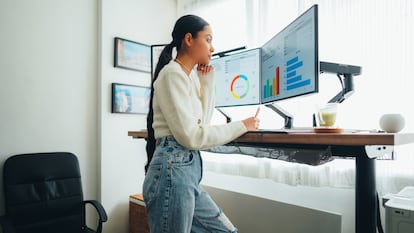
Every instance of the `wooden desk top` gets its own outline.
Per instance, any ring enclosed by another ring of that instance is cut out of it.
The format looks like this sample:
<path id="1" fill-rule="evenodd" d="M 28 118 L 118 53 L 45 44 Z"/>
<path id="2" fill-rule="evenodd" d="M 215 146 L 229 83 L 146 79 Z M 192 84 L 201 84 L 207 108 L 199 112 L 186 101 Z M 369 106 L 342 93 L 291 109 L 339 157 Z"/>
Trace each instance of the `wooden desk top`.
<path id="1" fill-rule="evenodd" d="M 233 142 L 248 143 L 263 143 L 294 144 L 335 145 L 353 146 L 368 145 L 400 145 L 414 143 L 414 133 L 371 133 L 367 132 L 349 133 L 290 133 L 286 134 L 282 133 L 267 133 L 256 132 L 252 133 L 247 133 L 234 140 Z M 131 136 L 134 138 L 147 138 L 147 131 L 129 131 L 127 136 Z"/>

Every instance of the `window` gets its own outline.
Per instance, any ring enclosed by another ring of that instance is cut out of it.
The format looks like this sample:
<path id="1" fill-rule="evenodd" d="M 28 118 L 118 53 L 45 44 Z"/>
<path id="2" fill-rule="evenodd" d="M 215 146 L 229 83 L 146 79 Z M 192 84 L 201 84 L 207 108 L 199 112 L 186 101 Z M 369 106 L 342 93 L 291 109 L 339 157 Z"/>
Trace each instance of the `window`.
<path id="1" fill-rule="evenodd" d="M 320 60 L 325 61 L 362 66 L 362 74 L 354 78 L 355 93 L 339 105 L 338 122 L 344 128 L 378 129 L 380 116 L 385 113 L 396 112 L 403 114 L 407 123 L 402 132 L 414 132 L 414 114 L 410 109 L 411 101 L 414 97 L 414 80 L 411 69 L 414 63 L 414 26 L 414 2 L 409 0 L 351 0 L 347 1 L 337 0 L 250 0 L 194 1 L 188 0 L 180 6 L 187 6 L 182 13 L 197 13 L 211 23 L 214 33 L 214 44 L 217 51 L 227 50 L 242 45 L 246 45 L 251 48 L 260 46 L 313 4 L 319 4 L 319 42 Z M 396 148 L 397 161 L 378 161 L 378 186 L 389 192 L 396 192 L 409 183 L 413 184 L 414 170 L 411 166 L 414 162 L 414 145 L 407 145 Z M 327 102 L 340 91 L 340 84 L 335 76 L 323 73 L 320 78 L 320 88 L 318 94 L 280 102 L 283 108 L 295 116 L 295 126 L 311 126 L 311 114 L 315 111 L 315 105 Z M 274 113 L 262 111 L 261 115 L 263 128 L 283 127 L 283 120 Z M 243 108 L 228 109 L 234 120 L 254 114 L 255 106 L 247 110 Z M 214 119 L 215 123 L 224 121 L 218 112 Z M 346 167 L 349 161 L 345 161 L 336 167 Z M 405 182 L 395 182 L 396 178 Z"/>

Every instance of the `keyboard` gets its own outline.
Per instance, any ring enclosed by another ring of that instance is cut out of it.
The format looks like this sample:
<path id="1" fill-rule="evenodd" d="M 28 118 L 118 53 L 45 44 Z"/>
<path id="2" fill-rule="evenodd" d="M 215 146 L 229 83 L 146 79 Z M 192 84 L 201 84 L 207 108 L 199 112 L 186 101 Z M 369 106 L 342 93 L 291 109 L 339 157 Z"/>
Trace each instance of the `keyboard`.
<path id="1" fill-rule="evenodd" d="M 293 127 L 295 128 L 287 129 L 283 129 L 285 128 L 279 129 L 260 129 L 257 131 L 249 131 L 249 133 L 271 133 L 280 134 L 297 133 L 313 133 L 313 127 Z"/>
<path id="2" fill-rule="evenodd" d="M 314 132 L 314 128 L 312 127 L 294 127 L 290 129 L 283 129 L 285 128 L 279 129 L 260 129 L 257 131 L 248 131 L 248 133 L 270 133 L 279 134 L 298 133 L 312 133 Z M 378 133 L 379 131 L 372 130 L 352 129 L 343 129 L 342 133 L 366 133 L 368 132 L 373 133 Z"/>

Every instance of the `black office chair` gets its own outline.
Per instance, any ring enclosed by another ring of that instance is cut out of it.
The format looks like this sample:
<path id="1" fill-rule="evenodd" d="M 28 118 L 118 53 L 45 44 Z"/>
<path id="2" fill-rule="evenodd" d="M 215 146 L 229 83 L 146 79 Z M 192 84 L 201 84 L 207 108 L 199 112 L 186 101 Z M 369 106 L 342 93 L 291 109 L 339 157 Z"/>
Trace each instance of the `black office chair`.
<path id="1" fill-rule="evenodd" d="M 55 153 L 37 153 L 17 155 L 11 156 L 5 161 L 3 169 L 3 175 L 5 198 L 5 205 L 6 215 L 0 217 L 0 222 L 3 227 L 3 233 L 93 233 L 102 233 L 102 223 L 107 221 L 107 216 L 103 207 L 98 201 L 92 200 L 83 200 L 83 196 L 80 171 L 77 157 L 74 154 L 65 152 L 57 152 Z M 93 230 L 85 225 L 85 210 L 88 203 L 96 209 L 98 216 L 97 229 Z"/>

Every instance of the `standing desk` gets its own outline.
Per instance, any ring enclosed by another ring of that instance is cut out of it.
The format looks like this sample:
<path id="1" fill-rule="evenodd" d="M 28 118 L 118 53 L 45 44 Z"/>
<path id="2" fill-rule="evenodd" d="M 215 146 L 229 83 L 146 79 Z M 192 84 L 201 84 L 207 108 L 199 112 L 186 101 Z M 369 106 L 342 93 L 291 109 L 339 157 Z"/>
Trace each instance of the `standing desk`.
<path id="1" fill-rule="evenodd" d="M 232 141 L 229 145 L 234 145 L 258 147 L 266 147 L 316 149 L 331 149 L 333 156 L 350 157 L 355 157 L 356 165 L 355 207 L 356 233 L 376 233 L 377 216 L 378 208 L 376 198 L 376 183 L 375 158 L 393 151 L 394 146 L 412 143 L 414 143 L 414 134 L 410 133 L 398 133 L 400 134 L 363 132 L 351 133 L 306 133 L 301 132 L 287 133 L 283 133 L 259 132 L 249 132 Z M 146 131 L 129 131 L 127 135 L 136 138 L 146 138 Z"/>

